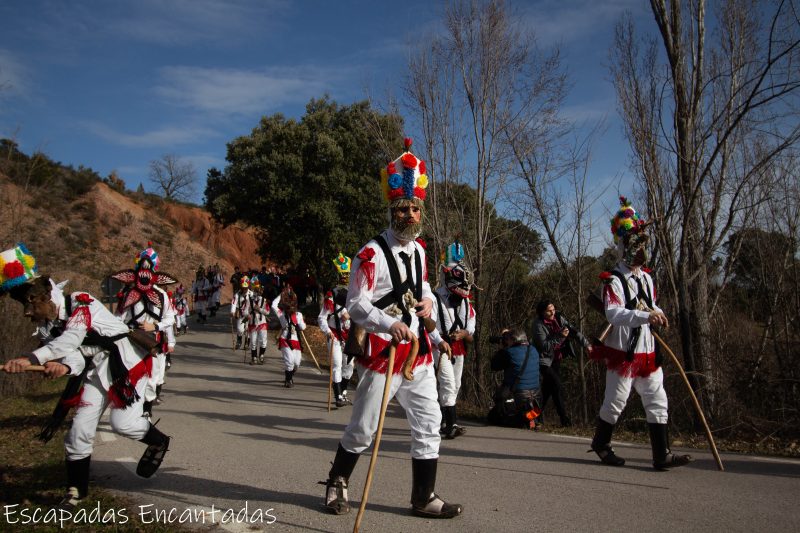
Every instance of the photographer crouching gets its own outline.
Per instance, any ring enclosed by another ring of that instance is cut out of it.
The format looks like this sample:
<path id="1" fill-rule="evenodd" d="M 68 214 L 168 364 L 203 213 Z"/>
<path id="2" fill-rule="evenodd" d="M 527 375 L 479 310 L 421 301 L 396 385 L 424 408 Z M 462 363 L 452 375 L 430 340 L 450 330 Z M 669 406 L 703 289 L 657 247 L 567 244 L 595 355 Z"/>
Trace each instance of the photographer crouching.
<path id="1" fill-rule="evenodd" d="M 510 330 L 503 330 L 500 337 L 490 339 L 499 342 L 503 346 L 491 359 L 491 370 L 504 372 L 503 379 L 495 394 L 495 405 L 489 413 L 489 423 L 497 425 L 535 429 L 535 420 L 540 414 L 539 354 L 535 347 L 529 344 L 527 336 L 522 329 L 517 328 Z"/>

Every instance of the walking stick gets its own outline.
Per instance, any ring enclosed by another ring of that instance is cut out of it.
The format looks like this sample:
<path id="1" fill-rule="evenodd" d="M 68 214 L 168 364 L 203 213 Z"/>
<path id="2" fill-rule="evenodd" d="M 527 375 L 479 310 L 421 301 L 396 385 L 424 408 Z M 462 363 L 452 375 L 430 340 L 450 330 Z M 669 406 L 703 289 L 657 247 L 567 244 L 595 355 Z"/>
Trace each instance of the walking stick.
<path id="1" fill-rule="evenodd" d="M 331 410 L 332 393 L 333 377 L 333 363 L 332 358 L 333 346 L 333 342 L 339 342 L 331 336 L 330 343 L 328 352 L 329 372 L 329 385 L 328 392 L 327 411 L 330 412 Z"/>
<path id="2" fill-rule="evenodd" d="M 45 368 L 43 365 L 28 365 L 30 366 L 25 367 L 24 371 L 27 372 L 44 372 Z M 0 365 L 0 370 L 1 370 L 5 371 L 4 367 Z"/>
<path id="3" fill-rule="evenodd" d="M 715 442 L 700 405 L 682 366 L 676 356 L 662 338 L 655 332 L 651 330 L 652 335 L 668 353 L 672 361 L 677 368 L 686 385 L 696 410 L 704 427 L 704 429 L 710 448 L 720 471 L 725 471 L 717 450 Z"/>
<path id="4" fill-rule="evenodd" d="M 321 368 L 315 356 L 314 355 L 313 351 L 304 334 L 302 330 L 299 330 L 302 338 L 308 348 L 310 354 L 319 372 L 319 374 L 322 374 Z"/>
<path id="5" fill-rule="evenodd" d="M 362 497 L 361 502 L 354 527 L 353 533 L 358 533 L 360 525 L 366 506 L 370 489 L 377 457 L 390 394 L 392 376 L 394 371 L 394 363 L 396 352 L 397 342 L 393 340 L 390 347 L 388 363 L 380 414 L 371 457 Z M 418 351 L 419 343 L 417 337 L 412 337 L 410 352 L 408 357 L 416 357 Z"/>

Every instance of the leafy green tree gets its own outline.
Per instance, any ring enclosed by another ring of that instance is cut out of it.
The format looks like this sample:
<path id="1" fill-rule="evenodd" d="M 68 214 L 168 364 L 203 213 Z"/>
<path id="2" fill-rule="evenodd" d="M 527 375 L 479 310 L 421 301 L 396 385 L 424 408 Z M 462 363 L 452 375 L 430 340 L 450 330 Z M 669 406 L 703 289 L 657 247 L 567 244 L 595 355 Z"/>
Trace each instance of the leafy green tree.
<path id="1" fill-rule="evenodd" d="M 335 278 L 331 261 L 339 251 L 351 256 L 371 237 L 386 226 L 386 205 L 381 196 L 378 171 L 392 156 L 385 146 L 395 146 L 394 156 L 402 151 L 402 120 L 396 116 L 377 113 L 365 101 L 342 107 L 326 97 L 312 100 L 307 106 L 305 115 L 298 121 L 279 114 L 263 118 L 250 135 L 237 138 L 228 144 L 227 165 L 224 171 L 209 169 L 204 203 L 215 218 L 226 225 L 240 220 L 262 230 L 266 237 L 260 248 L 261 255 L 280 264 L 288 264 L 304 269 L 309 267 L 324 284 L 331 284 Z"/>

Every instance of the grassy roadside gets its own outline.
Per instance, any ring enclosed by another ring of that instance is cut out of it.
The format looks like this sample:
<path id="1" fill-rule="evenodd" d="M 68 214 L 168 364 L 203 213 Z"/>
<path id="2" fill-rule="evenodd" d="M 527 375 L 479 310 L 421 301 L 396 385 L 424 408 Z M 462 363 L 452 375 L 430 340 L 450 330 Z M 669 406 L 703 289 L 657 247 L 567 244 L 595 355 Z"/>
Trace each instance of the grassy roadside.
<path id="1" fill-rule="evenodd" d="M 73 516 L 60 515 L 53 509 L 63 496 L 66 479 L 64 470 L 63 429 L 46 445 L 36 439 L 41 427 L 48 418 L 63 389 L 64 380 L 36 381 L 25 395 L 5 399 L 0 415 L 0 513 L 0 531 L 75 532 L 80 531 L 159 532 L 176 531 L 178 524 L 142 524 L 133 510 L 135 506 L 130 501 L 111 494 L 90 484 L 89 498 L 73 511 Z M 39 509 L 39 515 L 34 515 L 35 509 Z M 58 522 L 59 518 L 64 519 L 63 524 Z"/>

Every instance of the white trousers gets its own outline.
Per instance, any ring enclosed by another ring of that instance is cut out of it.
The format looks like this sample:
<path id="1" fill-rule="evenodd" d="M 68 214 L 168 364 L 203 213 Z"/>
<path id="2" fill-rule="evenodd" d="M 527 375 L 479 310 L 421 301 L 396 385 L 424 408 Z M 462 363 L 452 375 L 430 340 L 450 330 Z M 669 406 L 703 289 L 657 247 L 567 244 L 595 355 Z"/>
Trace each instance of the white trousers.
<path id="1" fill-rule="evenodd" d="M 641 398 L 646 415 L 646 419 L 648 423 L 666 424 L 668 420 L 668 400 L 663 384 L 663 369 L 659 368 L 647 377 L 624 377 L 613 371 L 606 371 L 606 380 L 604 401 L 599 414 L 600 418 L 611 424 L 615 424 L 625 407 L 632 388 L 636 390 Z"/>
<path id="2" fill-rule="evenodd" d="M 451 359 L 447 357 L 439 357 L 436 354 L 436 360 L 439 361 L 439 365 L 437 378 L 439 386 L 439 404 L 444 407 L 455 406 L 458 393 L 460 390 L 463 371 L 464 356 L 456 356 Z"/>
<path id="3" fill-rule="evenodd" d="M 285 348 L 281 348 L 281 352 L 283 359 L 286 371 L 290 371 L 298 369 L 301 365 L 301 351 L 292 349 L 288 347 L 283 347 Z"/>
<path id="4" fill-rule="evenodd" d="M 333 382 L 339 382 L 343 380 L 348 380 L 352 377 L 354 360 L 351 360 L 348 365 L 347 360 L 343 355 L 342 348 L 342 342 L 336 339 L 328 338 L 328 348 L 331 354 L 331 361 L 333 377 Z"/>
<path id="5" fill-rule="evenodd" d="M 178 330 L 179 330 L 187 325 L 186 312 L 182 314 L 176 314 L 176 326 Z"/>
<path id="6" fill-rule="evenodd" d="M 144 400 L 152 402 L 156 397 L 156 386 L 164 384 L 165 373 L 166 369 L 166 354 L 160 353 L 152 358 L 152 366 L 150 376 L 143 376 L 142 381 L 147 381 L 147 385 L 144 394 Z"/>
<path id="7" fill-rule="evenodd" d="M 92 454 L 94 441 L 99 420 L 109 403 L 107 392 L 102 386 L 98 377 L 94 375 L 91 379 L 86 380 L 81 398 L 81 405 L 76 409 L 71 428 L 65 437 L 65 443 L 66 459 L 71 461 L 85 458 Z M 112 408 L 110 415 L 110 422 L 112 430 L 118 434 L 136 440 L 142 439 L 148 431 L 150 424 L 149 420 L 142 417 L 143 397 L 124 409 Z M 137 384 L 136 389 L 141 398 L 144 394 L 147 379 L 141 378 Z"/>
<path id="8" fill-rule="evenodd" d="M 266 348 L 268 340 L 268 329 L 262 329 L 260 330 L 254 330 L 250 332 L 250 349 L 253 350 L 258 346 L 262 348 Z"/>
<path id="9" fill-rule="evenodd" d="M 441 413 L 437 400 L 436 381 L 433 365 L 419 365 L 414 371 L 414 381 L 406 381 L 401 374 L 392 375 L 390 398 L 395 398 L 404 410 L 411 430 L 411 439 L 410 456 L 415 459 L 433 459 L 439 456 Z M 377 429 L 386 375 L 362 367 L 359 371 L 361 376 L 356 393 L 351 419 L 341 440 L 341 444 L 346 451 L 354 453 L 361 453 L 369 447 Z"/>

